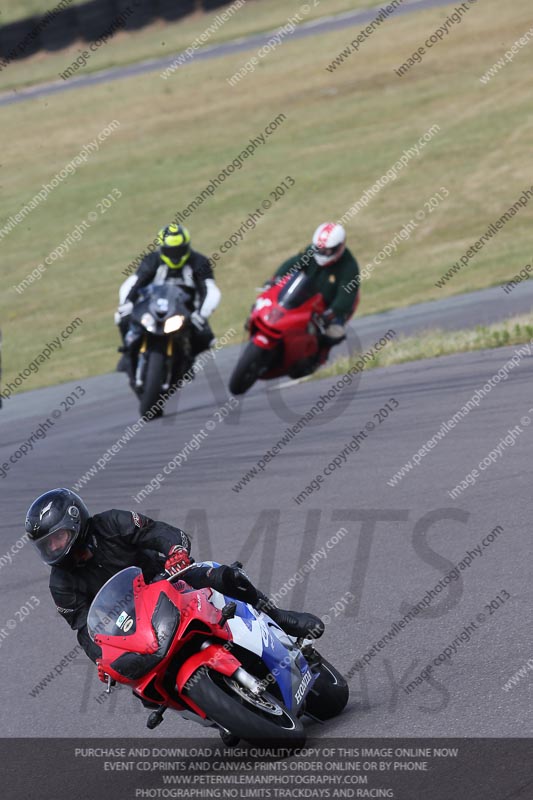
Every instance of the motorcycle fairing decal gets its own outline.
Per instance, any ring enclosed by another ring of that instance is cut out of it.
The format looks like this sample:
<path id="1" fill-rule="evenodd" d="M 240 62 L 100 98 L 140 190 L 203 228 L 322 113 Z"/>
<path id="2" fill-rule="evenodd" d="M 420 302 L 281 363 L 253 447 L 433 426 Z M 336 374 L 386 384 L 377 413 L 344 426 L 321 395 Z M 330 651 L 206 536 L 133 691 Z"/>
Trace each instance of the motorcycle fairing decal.
<path id="1" fill-rule="evenodd" d="M 300 671 L 296 665 L 295 660 L 295 652 L 286 648 L 275 634 L 272 638 L 274 646 L 265 648 L 263 654 L 263 660 L 268 669 L 274 676 L 282 694 L 283 700 L 287 708 L 290 710 L 295 706 L 294 699 L 295 691 L 302 679 Z"/>
<path id="2" fill-rule="evenodd" d="M 263 656 L 263 639 L 260 625 L 255 616 L 250 610 L 247 605 L 239 601 L 234 601 L 238 603 L 235 617 L 227 622 L 232 634 L 233 639 L 240 645 L 259 656 Z"/>
<path id="3" fill-rule="evenodd" d="M 236 615 L 228 623 L 233 639 L 236 643 L 261 657 L 268 670 L 273 673 L 282 695 L 283 701 L 289 710 L 298 709 L 314 680 L 314 675 L 311 682 L 302 689 L 300 699 L 296 699 L 296 695 L 309 668 L 306 660 L 298 650 L 289 650 L 281 639 L 285 638 L 290 641 L 286 634 L 273 623 L 268 616 L 257 611 L 247 604 L 213 590 L 209 601 L 218 609 L 222 609 L 226 603 L 232 601 L 237 604 Z"/>
<path id="4" fill-rule="evenodd" d="M 257 311 L 259 311 L 266 307 L 272 306 L 272 301 L 270 298 L 264 297 L 259 297 L 255 304 L 254 309 Z"/>
<path id="5" fill-rule="evenodd" d="M 115 625 L 121 629 L 123 625 L 128 618 L 129 620 L 129 616 L 126 611 L 122 611 L 117 619 L 116 618 Z"/>
<path id="6" fill-rule="evenodd" d="M 308 664 L 300 650 L 292 647 L 294 640 L 267 617 L 268 623 L 268 628 L 271 640 L 275 643 L 272 647 L 266 648 L 263 654 L 263 660 L 271 672 L 277 668 L 279 675 L 274 675 L 280 688 L 285 703 L 288 709 L 295 711 L 299 709 L 305 697 L 317 678 L 312 674 Z"/>
<path id="7" fill-rule="evenodd" d="M 265 652 L 273 654 L 271 658 L 273 664 L 278 663 L 276 659 L 282 660 L 286 656 L 287 650 L 276 637 L 270 636 L 268 628 L 261 614 L 247 604 L 213 590 L 210 601 L 216 608 L 221 609 L 228 602 L 234 601 L 237 606 L 235 616 L 228 623 L 233 639 L 241 646 L 264 658 Z"/>
<path id="8" fill-rule="evenodd" d="M 246 606 L 253 619 L 252 624 L 259 645 L 259 636 L 262 649 L 262 659 L 269 671 L 273 673 L 282 694 L 284 702 L 289 709 L 293 708 L 295 704 L 295 695 L 302 680 L 302 676 L 308 669 L 307 663 L 299 650 L 290 650 L 282 640 L 285 636 L 284 632 L 273 623 L 268 616 L 256 611 L 250 607 Z M 303 668 L 299 666 L 299 662 L 303 663 Z M 301 705 L 298 700 L 296 705 Z"/>
<path id="9" fill-rule="evenodd" d="M 295 699 L 297 703 L 301 702 L 304 696 L 306 688 L 308 687 L 311 682 L 312 678 L 312 672 L 308 669 L 305 673 L 295 693 Z"/>

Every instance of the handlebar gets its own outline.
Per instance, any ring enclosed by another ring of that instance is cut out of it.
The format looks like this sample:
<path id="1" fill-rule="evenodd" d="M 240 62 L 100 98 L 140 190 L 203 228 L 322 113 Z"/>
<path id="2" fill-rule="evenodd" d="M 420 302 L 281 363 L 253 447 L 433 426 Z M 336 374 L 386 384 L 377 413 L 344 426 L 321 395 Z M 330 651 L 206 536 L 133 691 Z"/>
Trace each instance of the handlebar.
<path id="1" fill-rule="evenodd" d="M 194 566 L 197 566 L 194 562 L 179 572 L 175 574 L 171 574 L 166 570 L 163 572 L 156 575 L 152 581 L 152 583 L 162 580 L 166 580 L 171 583 L 177 580 L 181 579 L 182 575 L 189 569 Z M 243 569 L 243 563 L 237 560 L 228 566 L 235 569 Z"/>

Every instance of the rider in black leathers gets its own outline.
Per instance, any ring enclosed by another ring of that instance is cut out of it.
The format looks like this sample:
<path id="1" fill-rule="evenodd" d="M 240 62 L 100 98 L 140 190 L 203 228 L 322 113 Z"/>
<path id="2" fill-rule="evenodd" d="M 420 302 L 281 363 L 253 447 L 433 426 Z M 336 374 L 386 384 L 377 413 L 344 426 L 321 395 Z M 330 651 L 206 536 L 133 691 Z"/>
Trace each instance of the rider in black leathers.
<path id="1" fill-rule="evenodd" d="M 171 224 L 160 230 L 157 239 L 158 245 L 157 250 L 146 255 L 140 265 L 134 278 L 127 278 L 119 292 L 120 303 L 115 317 L 123 340 L 123 346 L 119 349 L 124 353 L 119 369 L 128 373 L 132 379 L 136 356 L 135 346 L 136 340 L 135 331 L 131 329 L 131 313 L 141 291 L 157 278 L 158 283 L 170 280 L 175 282 L 190 295 L 189 308 L 191 312 L 191 356 L 193 360 L 197 355 L 210 347 L 214 340 L 214 335 L 208 320 L 220 301 L 221 294 L 215 282 L 212 267 L 207 257 L 192 249 L 190 245 L 191 239 L 189 231 L 181 225 Z"/>
<path id="2" fill-rule="evenodd" d="M 92 600 L 107 580 L 122 569 L 133 565 L 141 567 L 146 581 L 151 581 L 165 569 L 172 575 L 184 570 L 183 579 L 194 588 L 209 587 L 266 611 L 289 635 L 319 637 L 325 629 L 321 620 L 311 614 L 278 609 L 266 596 L 256 589 L 240 567 L 223 565 L 217 567 L 194 563 L 190 557 L 191 541 L 184 531 L 167 523 L 153 520 L 134 511 L 109 510 L 91 516 L 83 500 L 71 490 L 62 488 L 49 491 L 37 498 L 28 510 L 25 527 L 42 560 L 51 567 L 50 590 L 58 612 L 77 633 L 78 642 L 94 662 L 101 656 L 101 648 L 90 639 L 87 628 L 87 616 Z"/>

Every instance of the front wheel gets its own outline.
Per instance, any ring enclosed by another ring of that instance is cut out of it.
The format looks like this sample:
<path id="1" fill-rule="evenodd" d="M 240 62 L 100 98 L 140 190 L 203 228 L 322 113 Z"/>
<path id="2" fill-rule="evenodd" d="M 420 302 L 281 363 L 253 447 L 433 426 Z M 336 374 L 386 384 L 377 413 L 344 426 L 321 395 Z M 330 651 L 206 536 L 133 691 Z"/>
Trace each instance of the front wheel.
<path id="1" fill-rule="evenodd" d="M 163 384 L 165 379 L 166 361 L 166 355 L 162 349 L 150 349 L 145 356 L 147 360 L 143 389 L 140 399 L 140 414 L 143 416 L 156 405 L 160 398 Z M 157 407 L 154 411 L 154 415 L 157 415 Z"/>
<path id="2" fill-rule="evenodd" d="M 256 744 L 265 744 L 285 746 L 292 748 L 303 747 L 306 738 L 304 729 L 300 720 L 294 716 L 275 698 L 266 692 L 257 697 L 234 679 L 220 674 L 213 670 L 201 670 L 194 675 L 190 688 L 185 691 L 193 702 L 201 708 L 212 721 L 234 736 Z"/>
<path id="3" fill-rule="evenodd" d="M 263 349 L 250 340 L 247 345 L 234 370 L 231 376 L 229 386 L 230 392 L 234 395 L 243 394 L 250 389 L 263 372 L 269 367 L 272 359 L 272 351 Z"/>
<path id="4" fill-rule="evenodd" d="M 322 658 L 319 667 L 319 675 L 312 687 L 306 699 L 306 712 L 322 721 L 337 716 L 347 704 L 349 696 L 349 689 L 345 678 L 329 662 Z"/>

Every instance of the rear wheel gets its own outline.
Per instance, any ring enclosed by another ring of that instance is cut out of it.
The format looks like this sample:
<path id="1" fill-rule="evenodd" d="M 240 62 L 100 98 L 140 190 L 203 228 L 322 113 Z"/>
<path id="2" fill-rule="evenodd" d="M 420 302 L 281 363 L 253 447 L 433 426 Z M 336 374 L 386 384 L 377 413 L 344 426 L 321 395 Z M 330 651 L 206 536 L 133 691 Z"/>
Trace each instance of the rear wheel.
<path id="1" fill-rule="evenodd" d="M 162 395 L 162 387 L 165 379 L 166 359 L 166 355 L 163 349 L 150 349 L 145 356 L 147 360 L 143 390 L 140 396 L 140 413 L 142 417 L 156 404 Z M 158 414 L 156 409 L 154 409 L 154 415 L 160 416 L 162 412 Z"/>
<path id="2" fill-rule="evenodd" d="M 235 680 L 211 670 L 201 670 L 194 675 L 189 689 L 185 692 L 207 715 L 211 720 L 223 728 L 227 733 L 255 744 L 284 745 L 293 748 L 302 747 L 306 738 L 303 726 L 300 720 L 294 716 L 274 697 L 265 692 L 257 696 Z"/>
<path id="3" fill-rule="evenodd" d="M 231 376 L 229 386 L 230 392 L 234 395 L 243 394 L 250 389 L 263 372 L 269 367 L 272 359 L 272 351 L 263 349 L 250 340 L 247 345 Z"/>
<path id="4" fill-rule="evenodd" d="M 342 711 L 348 702 L 349 690 L 346 680 L 329 662 L 322 658 L 319 667 L 319 675 L 306 698 L 306 711 L 313 716 L 320 720 L 326 720 L 336 716 Z"/>

